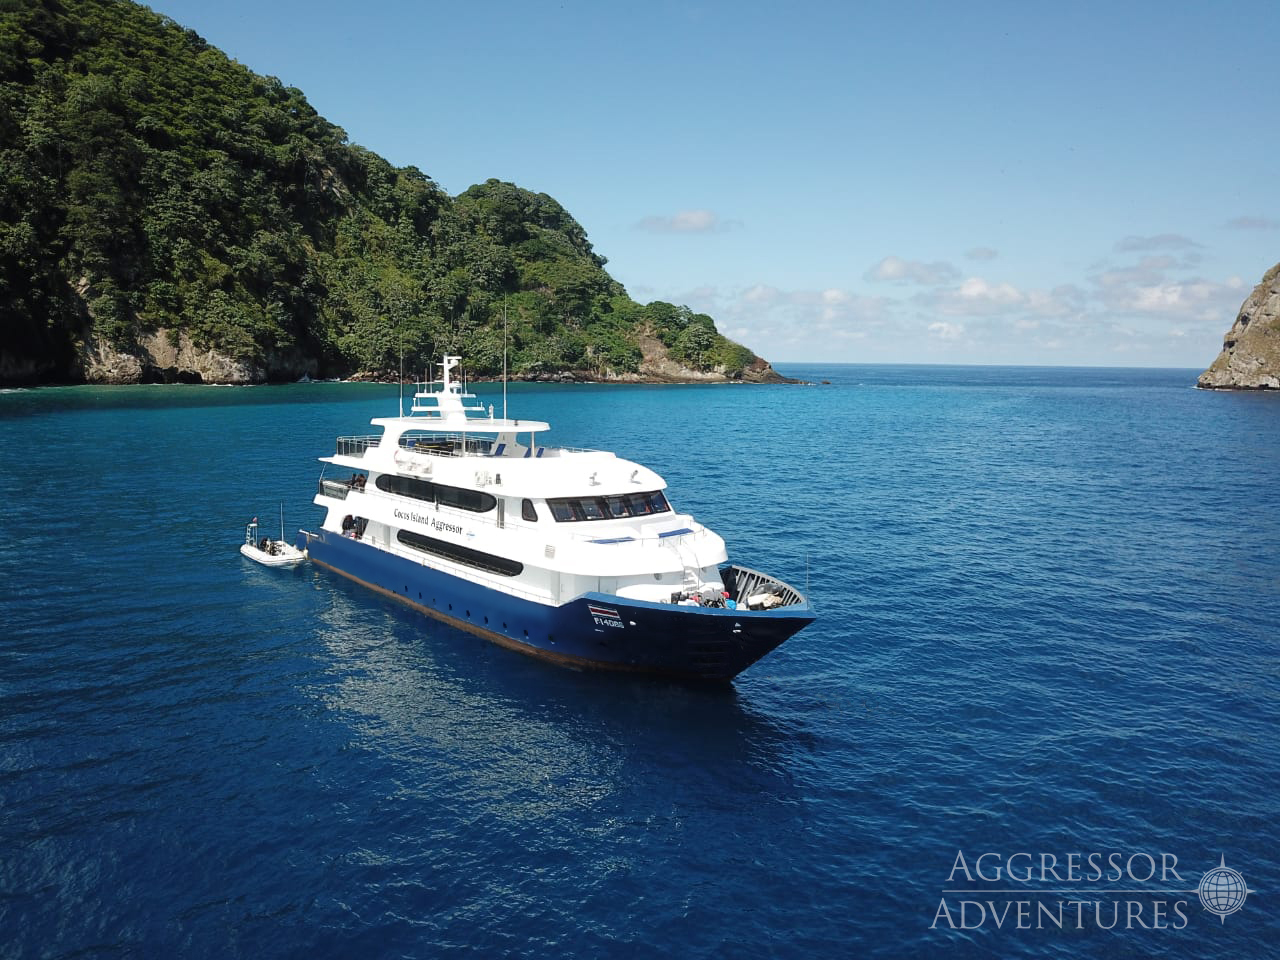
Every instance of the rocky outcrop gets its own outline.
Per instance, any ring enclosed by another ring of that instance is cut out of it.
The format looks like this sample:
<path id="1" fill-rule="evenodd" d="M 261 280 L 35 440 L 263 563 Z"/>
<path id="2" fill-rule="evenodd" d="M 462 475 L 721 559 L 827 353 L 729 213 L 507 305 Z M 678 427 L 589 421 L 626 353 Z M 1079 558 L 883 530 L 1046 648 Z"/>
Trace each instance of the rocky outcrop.
<path id="1" fill-rule="evenodd" d="M 706 370 L 696 370 L 686 366 L 671 357 L 665 345 L 655 337 L 641 336 L 640 341 L 642 360 L 637 374 L 608 378 L 653 383 L 730 382 L 736 380 L 751 382 L 790 382 L 785 378 L 773 371 L 767 362 L 761 359 L 736 377 L 731 377 L 725 367 L 719 366 Z"/>
<path id="2" fill-rule="evenodd" d="M 1208 389 L 1280 389 L 1280 263 L 1270 269 L 1243 304 L 1232 327 L 1225 336 L 1222 351 L 1210 367 L 1199 378 L 1197 386 Z"/>
<path id="3" fill-rule="evenodd" d="M 317 373 L 317 362 L 292 349 L 270 354 L 262 366 L 233 358 L 214 349 L 197 347 L 185 333 L 174 334 L 165 328 L 141 335 L 128 349 L 118 348 L 90 334 L 79 346 L 76 358 L 80 376 L 87 383 L 104 384 L 169 383 L 244 384 L 264 383 L 270 380 L 292 380 Z"/>

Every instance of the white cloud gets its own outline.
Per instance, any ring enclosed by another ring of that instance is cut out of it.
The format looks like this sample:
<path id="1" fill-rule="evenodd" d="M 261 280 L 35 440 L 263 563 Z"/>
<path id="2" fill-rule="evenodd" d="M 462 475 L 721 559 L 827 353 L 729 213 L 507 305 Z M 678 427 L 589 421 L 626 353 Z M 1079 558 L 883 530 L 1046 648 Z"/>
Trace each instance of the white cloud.
<path id="1" fill-rule="evenodd" d="M 701 209 L 678 212 L 671 216 L 659 215 L 646 217 L 635 225 L 636 229 L 659 233 L 703 233 L 722 232 L 742 227 L 741 221 L 733 220 L 723 220 L 714 211 Z"/>
<path id="2" fill-rule="evenodd" d="M 1280 230 L 1280 221 L 1271 218 L 1251 216 L 1241 216 L 1228 221 L 1225 226 L 1231 229 L 1254 230 L 1265 230 L 1269 231 Z"/>
<path id="3" fill-rule="evenodd" d="M 1151 236 L 1139 236 L 1131 235 L 1117 242 L 1114 249 L 1118 252 L 1137 252 L 1157 250 L 1184 249 L 1200 248 L 1200 244 L 1184 236 L 1177 234 L 1160 234 Z"/>
<path id="4" fill-rule="evenodd" d="M 732 289 L 702 289 L 682 297 L 660 296 L 710 314 L 724 332 L 772 361 L 933 359 L 946 362 L 1161 363 L 1171 366 L 1193 366 L 1201 350 L 1211 358 L 1252 284 L 1233 274 L 1215 280 L 1203 274 L 1198 251 L 1170 240 L 1170 235 L 1131 243 L 1136 249 L 1126 256 L 1112 253 L 1077 282 L 1043 286 L 1022 285 L 1009 278 L 978 274 L 961 276 L 952 265 L 885 257 L 864 275 L 866 280 L 888 285 L 888 295 L 865 295 L 855 284 L 797 289 L 780 288 L 763 282 Z"/>
<path id="5" fill-rule="evenodd" d="M 1073 284 L 1061 284 L 1048 291 L 1035 290 L 1027 291 L 1026 304 L 1029 311 L 1037 317 L 1058 318 L 1076 315 L 1084 310 L 1087 297 L 1085 292 Z"/>
<path id="6" fill-rule="evenodd" d="M 841 288 L 802 290 L 783 290 L 765 283 L 758 283 L 741 289 L 725 290 L 701 289 L 665 299 L 708 313 L 715 319 L 718 329 L 769 359 L 812 357 L 815 345 L 820 349 L 850 342 L 863 340 L 887 327 L 900 304 L 891 298 L 863 296 Z"/>
<path id="7" fill-rule="evenodd" d="M 958 291 L 960 297 L 973 300 L 983 300 L 995 303 L 1015 303 L 1022 302 L 1023 296 L 1018 290 L 1009 283 L 991 284 L 979 277 L 971 277 L 964 281 Z"/>
<path id="8" fill-rule="evenodd" d="M 932 291 L 914 299 L 925 311 L 954 315 L 988 316 L 1022 308 L 1028 299 L 1026 295 L 1008 282 L 992 283 L 980 277 L 968 277 L 958 287 Z"/>
<path id="9" fill-rule="evenodd" d="M 885 257 L 866 271 L 864 275 L 866 280 L 917 284 L 931 286 L 949 283 L 959 276 L 958 270 L 952 264 L 942 261 L 928 263 L 907 260 L 891 255 Z"/>
<path id="10" fill-rule="evenodd" d="M 1211 319 L 1221 315 L 1221 302 L 1224 295 L 1235 297 L 1235 292 L 1225 293 L 1229 288 L 1224 285 L 1198 281 L 1183 283 L 1173 283 L 1137 288 L 1133 292 L 1129 307 L 1136 311 L 1172 316 Z"/>
<path id="11" fill-rule="evenodd" d="M 753 303 L 768 304 L 776 302 L 783 296 L 781 292 L 773 287 L 761 284 L 757 284 L 745 289 L 738 298 L 745 303 Z"/>
<path id="12" fill-rule="evenodd" d="M 1178 265 L 1178 261 L 1168 256 L 1150 256 L 1142 258 L 1137 265 L 1103 271 L 1095 277 L 1096 282 L 1104 288 L 1122 288 L 1140 284 L 1153 284 L 1162 280 L 1166 271 Z"/>
<path id="13" fill-rule="evenodd" d="M 1209 281 L 1194 275 L 1177 275 L 1191 267 L 1191 263 L 1164 255 L 1143 257 L 1137 264 L 1103 271 L 1091 278 L 1095 285 L 1089 305 L 1095 312 L 1120 316 L 1144 315 L 1171 320 L 1217 323 L 1228 326 L 1238 308 L 1244 283 L 1234 275 L 1221 282 Z"/>

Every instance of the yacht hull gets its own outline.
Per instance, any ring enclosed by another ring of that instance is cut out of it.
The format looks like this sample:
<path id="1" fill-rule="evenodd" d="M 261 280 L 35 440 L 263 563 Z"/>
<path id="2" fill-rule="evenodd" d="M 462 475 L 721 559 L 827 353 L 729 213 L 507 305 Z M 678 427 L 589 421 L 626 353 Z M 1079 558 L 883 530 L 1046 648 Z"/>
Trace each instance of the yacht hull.
<path id="1" fill-rule="evenodd" d="M 599 593 L 586 593 L 557 607 L 489 587 L 328 531 L 301 534 L 297 544 L 315 563 L 454 626 L 529 655 L 574 668 L 620 671 L 707 681 L 728 681 L 815 619 L 807 601 L 768 611 L 683 606 L 632 600 Z"/>

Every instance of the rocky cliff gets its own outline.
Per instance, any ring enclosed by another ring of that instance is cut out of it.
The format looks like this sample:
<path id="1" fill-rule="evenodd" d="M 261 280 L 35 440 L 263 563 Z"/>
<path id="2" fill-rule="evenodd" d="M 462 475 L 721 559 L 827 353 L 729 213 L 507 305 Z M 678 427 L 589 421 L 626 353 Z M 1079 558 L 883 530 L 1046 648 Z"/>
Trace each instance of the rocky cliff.
<path id="1" fill-rule="evenodd" d="M 1280 263 L 1267 272 L 1243 304 L 1233 325 L 1224 338 L 1223 349 L 1215 361 L 1200 377 L 1197 386 L 1208 389 L 1280 389 Z"/>

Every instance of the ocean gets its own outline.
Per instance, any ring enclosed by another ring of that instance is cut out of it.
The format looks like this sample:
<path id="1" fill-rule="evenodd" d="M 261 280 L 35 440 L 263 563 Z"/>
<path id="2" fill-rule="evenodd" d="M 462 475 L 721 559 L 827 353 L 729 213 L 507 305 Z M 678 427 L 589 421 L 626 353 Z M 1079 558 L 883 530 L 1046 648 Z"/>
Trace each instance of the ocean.
<path id="1" fill-rule="evenodd" d="M 238 556 L 245 521 L 258 514 L 266 532 L 318 525 L 314 483 L 335 436 L 371 433 L 369 418 L 397 412 L 394 385 L 79 387 L 0 391 L 0 585 L 0 957 L 396 958 L 458 954 L 524 957 L 1263 957 L 1280 939 L 1280 395 L 1196 392 L 1190 370 L 780 365 L 813 386 L 512 385 L 510 415 L 551 421 L 553 443 L 613 450 L 666 476 L 671 501 L 726 537 L 733 559 L 806 588 L 819 620 L 734 681 L 714 688 L 562 670 L 459 632 L 317 568 L 266 570 Z M 478 388 L 501 410 L 500 386 Z"/>

